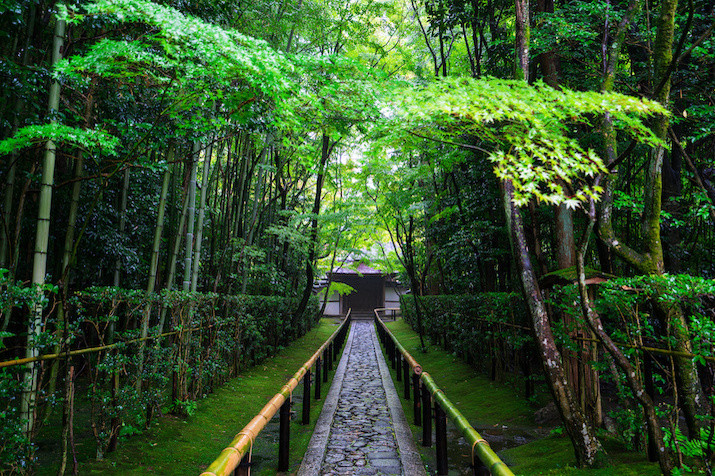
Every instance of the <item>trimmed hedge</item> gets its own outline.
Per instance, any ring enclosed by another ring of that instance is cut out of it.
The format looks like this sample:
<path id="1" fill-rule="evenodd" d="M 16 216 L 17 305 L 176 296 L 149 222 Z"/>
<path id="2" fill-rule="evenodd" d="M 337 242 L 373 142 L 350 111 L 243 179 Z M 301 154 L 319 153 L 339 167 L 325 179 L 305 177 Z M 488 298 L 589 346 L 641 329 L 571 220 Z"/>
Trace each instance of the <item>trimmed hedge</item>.
<path id="1" fill-rule="evenodd" d="M 533 341 L 526 309 L 520 296 L 512 293 L 481 293 L 472 295 L 433 295 L 417 297 L 421 305 L 425 335 L 434 343 L 460 356 L 470 364 L 490 374 L 492 379 L 497 379 L 507 374 L 521 374 L 528 376 L 531 371 L 529 364 L 533 349 Z M 403 318 L 413 329 L 417 330 L 415 307 L 415 296 L 403 295 L 400 299 Z"/>
<path id="2" fill-rule="evenodd" d="M 303 335 L 319 321 L 319 303 L 314 296 L 302 316 L 294 316 L 299 300 L 277 296 L 220 295 L 176 291 L 149 296 L 145 292 L 109 287 L 97 287 L 78 293 L 70 300 L 64 345 L 59 348 L 61 353 L 115 343 L 111 348 L 59 359 L 59 380 L 55 394 L 41 394 L 38 405 L 64 403 L 65 378 L 71 365 L 75 368 L 77 383 L 86 397 L 99 458 L 116 447 L 118 437 L 142 431 L 149 423 L 154 411 L 169 411 L 180 414 L 191 414 L 196 407 L 194 402 L 242 370 L 276 353 L 295 339 Z M 17 443 L 1 461 L 0 472 L 25 466 L 31 454 L 28 440 Z M 19 366 L 0 370 L 0 394 L 18 394 L 23 371 Z M 39 354 L 52 353 L 60 343 L 57 323 L 49 322 L 38 340 Z M 19 429 L 21 421 L 16 407 L 20 398 L 12 398 L 0 411 L 14 421 L 3 421 L 3 427 Z M 128 342 L 140 338 L 143 318 L 149 315 L 149 335 L 155 338 L 141 342 Z M 47 361 L 41 364 L 46 371 L 54 363 Z M 1 301 L 7 306 L 15 307 L 11 301 Z M 9 354 L 0 360 L 11 360 Z M 173 334 L 161 337 L 162 332 Z M 43 372 L 45 380 L 50 374 Z"/>

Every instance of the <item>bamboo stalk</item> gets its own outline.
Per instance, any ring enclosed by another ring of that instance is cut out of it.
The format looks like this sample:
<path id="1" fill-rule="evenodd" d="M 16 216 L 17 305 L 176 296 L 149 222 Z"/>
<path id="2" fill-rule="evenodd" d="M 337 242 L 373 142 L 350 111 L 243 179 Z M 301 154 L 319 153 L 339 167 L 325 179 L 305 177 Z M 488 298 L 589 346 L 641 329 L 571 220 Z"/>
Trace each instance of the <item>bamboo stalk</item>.
<path id="1" fill-rule="evenodd" d="M 166 203 L 171 173 L 168 165 L 163 177 L 162 187 L 160 195 L 159 206 L 150 261 L 150 265 L 149 280 L 147 286 L 147 295 L 149 296 L 154 293 L 158 266 L 161 238 L 163 232 Z M 141 337 L 145 339 L 148 335 L 149 322 L 152 306 L 150 302 L 146 304 L 141 323 Z M 144 363 L 144 345 L 142 344 L 138 352 L 139 356 L 138 361 L 139 369 L 136 384 L 137 392 L 141 394 L 142 388 L 142 375 Z M 168 151 L 168 162 L 170 163 L 173 156 L 173 148 Z"/>
<path id="2" fill-rule="evenodd" d="M 51 139 L 46 142 L 43 165 L 36 225 L 35 248 L 32 273 L 32 284 L 37 292 L 36 301 L 32 306 L 28 327 L 27 338 L 26 355 L 31 358 L 37 356 L 39 352 L 35 340 L 40 336 L 44 306 L 41 298 L 43 292 L 42 287 L 45 283 L 48 247 L 49 247 L 51 209 L 56 153 L 56 145 Z M 23 380 L 23 385 L 21 401 L 21 413 L 25 421 L 24 429 L 27 436 L 31 438 L 35 423 L 35 410 L 38 382 L 38 371 L 32 363 L 27 367 Z M 55 24 L 52 53 L 52 66 L 59 62 L 62 56 L 61 51 L 65 34 L 65 20 L 57 19 Z M 49 95 L 49 111 L 52 123 L 56 122 L 55 115 L 59 108 L 60 98 L 60 84 L 57 80 L 53 80 L 50 86 Z"/>
<path id="3" fill-rule="evenodd" d="M 186 292 L 190 291 L 192 264 L 194 240 L 195 220 L 195 204 L 197 173 L 197 163 L 199 159 L 200 149 L 200 143 L 195 141 L 193 147 L 193 151 L 191 155 L 190 168 L 190 175 L 188 192 L 188 209 L 186 233 L 184 268 L 184 273 L 182 291 Z"/>
<path id="4" fill-rule="evenodd" d="M 196 226 L 196 241 L 193 252 L 193 267 L 191 275 L 190 291 L 196 292 L 197 288 L 199 269 L 202 247 L 204 221 L 206 206 L 206 200 L 209 182 L 211 160 L 213 153 L 213 142 L 204 153 L 204 160 L 200 196 L 199 203 L 198 216 Z"/>

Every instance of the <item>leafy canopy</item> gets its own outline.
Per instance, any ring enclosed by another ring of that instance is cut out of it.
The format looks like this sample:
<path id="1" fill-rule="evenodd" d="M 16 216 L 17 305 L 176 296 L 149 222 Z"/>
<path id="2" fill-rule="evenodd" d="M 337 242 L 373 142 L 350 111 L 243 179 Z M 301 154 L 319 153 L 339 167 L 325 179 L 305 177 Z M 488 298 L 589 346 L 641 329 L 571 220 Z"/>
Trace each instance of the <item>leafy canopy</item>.
<path id="1" fill-rule="evenodd" d="M 404 84 L 391 90 L 384 98 L 391 116 L 379 131 L 379 145 L 409 147 L 425 138 L 446 142 L 471 141 L 477 144 L 465 146 L 483 152 L 494 165 L 495 174 L 499 179 L 512 181 L 515 189 L 514 200 L 517 205 L 523 205 L 533 198 L 550 203 L 575 207 L 590 197 L 597 199 L 601 189 L 586 180 L 606 170 L 603 162 L 593 150 L 583 148 L 575 137 L 576 127 L 595 127 L 594 123 L 605 114 L 611 115 L 617 128 L 650 145 L 661 143 L 642 122 L 643 118 L 656 114 L 668 114 L 660 104 L 613 93 L 579 92 L 554 89 L 542 83 L 529 85 L 521 81 L 493 79 L 446 78 L 421 86 Z"/>
<path id="2" fill-rule="evenodd" d="M 101 130 L 87 130 L 55 123 L 50 123 L 43 125 L 31 125 L 19 129 L 15 135 L 0 141 L 0 156 L 25 148 L 33 146 L 51 140 L 57 143 L 64 143 L 87 150 L 100 150 L 106 154 L 115 155 L 119 139 Z"/>

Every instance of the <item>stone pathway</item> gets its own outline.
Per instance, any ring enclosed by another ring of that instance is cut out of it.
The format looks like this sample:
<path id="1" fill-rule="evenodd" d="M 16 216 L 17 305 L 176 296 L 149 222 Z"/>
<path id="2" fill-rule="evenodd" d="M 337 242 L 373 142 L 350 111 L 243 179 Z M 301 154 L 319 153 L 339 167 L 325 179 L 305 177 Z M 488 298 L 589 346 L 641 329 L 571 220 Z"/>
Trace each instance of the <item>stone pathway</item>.
<path id="1" fill-rule="evenodd" d="M 371 334 L 374 330 L 372 323 L 356 321 L 353 327 L 354 337 L 343 383 L 329 438 L 325 457 L 320 474 L 325 475 L 351 474 L 356 475 L 373 475 L 377 474 L 400 475 L 402 471 L 398 449 L 387 404 L 385 390 L 382 385 L 376 354 Z"/>
<path id="2" fill-rule="evenodd" d="M 354 321 L 348 340 L 331 389 L 316 427 L 310 446 L 299 472 L 299 476 L 318 475 L 322 476 L 343 475 L 425 475 L 424 470 L 404 417 L 396 392 L 380 350 L 373 323 L 369 321 Z"/>

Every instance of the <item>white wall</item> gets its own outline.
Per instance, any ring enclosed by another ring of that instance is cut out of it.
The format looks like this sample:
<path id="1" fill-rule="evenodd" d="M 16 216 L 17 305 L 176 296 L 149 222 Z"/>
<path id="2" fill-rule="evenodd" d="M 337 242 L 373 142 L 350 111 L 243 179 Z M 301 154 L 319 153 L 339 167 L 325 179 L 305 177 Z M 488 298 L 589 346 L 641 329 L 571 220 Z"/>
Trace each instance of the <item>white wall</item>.
<path id="1" fill-rule="evenodd" d="M 338 293 L 333 292 L 329 298 L 325 310 L 324 315 L 336 316 L 340 314 L 340 297 Z M 322 300 L 324 291 L 319 295 Z"/>
<path id="2" fill-rule="evenodd" d="M 385 291 L 385 300 L 384 307 L 389 308 L 399 308 L 399 295 L 396 288 L 391 286 L 386 286 Z"/>

